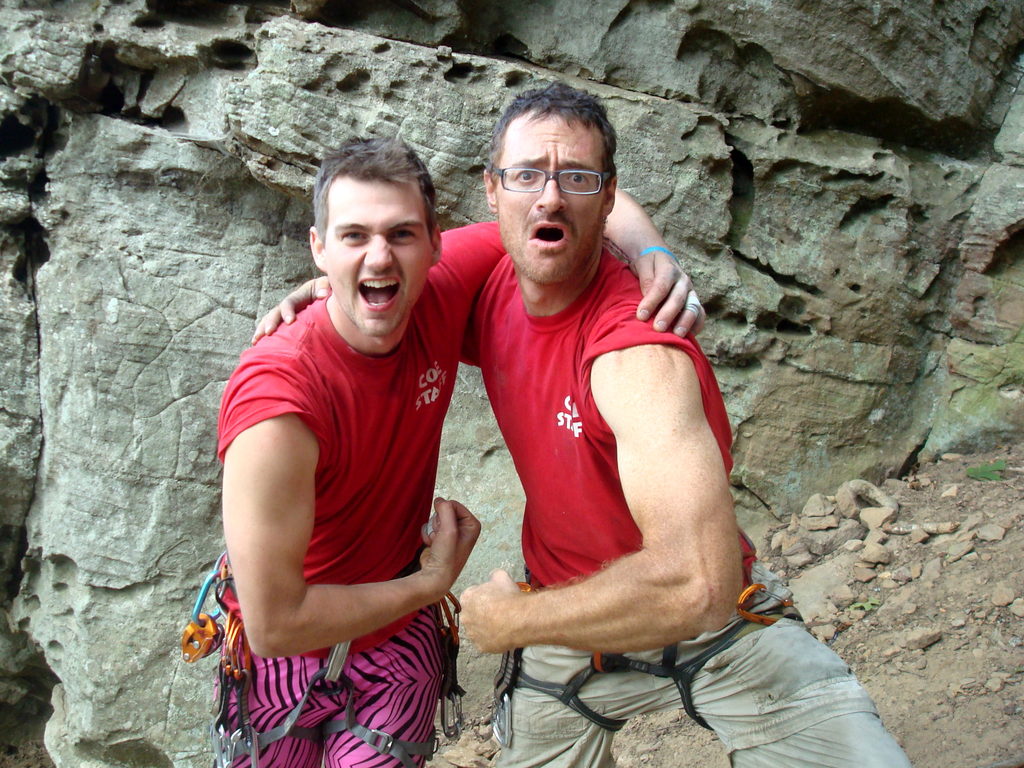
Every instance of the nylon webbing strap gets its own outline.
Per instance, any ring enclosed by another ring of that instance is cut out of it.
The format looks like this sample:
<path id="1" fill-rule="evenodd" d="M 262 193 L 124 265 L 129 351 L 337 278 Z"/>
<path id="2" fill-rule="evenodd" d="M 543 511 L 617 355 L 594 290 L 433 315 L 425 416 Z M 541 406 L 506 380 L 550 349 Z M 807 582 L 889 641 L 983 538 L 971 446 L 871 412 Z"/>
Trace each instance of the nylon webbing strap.
<path id="1" fill-rule="evenodd" d="M 321 668 L 312 677 L 302 697 L 282 723 L 274 728 L 259 734 L 257 740 L 258 749 L 262 751 L 270 744 L 289 735 L 301 738 L 316 740 L 319 736 L 317 729 L 300 728 L 295 726 L 316 683 L 326 675 L 326 668 Z"/>
<path id="2" fill-rule="evenodd" d="M 429 742 L 414 742 L 398 739 L 383 731 L 366 727 L 356 722 L 352 704 L 352 696 L 350 695 L 346 708 L 345 720 L 334 720 L 324 724 L 319 731 L 324 737 L 347 730 L 355 735 L 380 754 L 392 756 L 399 760 L 405 768 L 417 768 L 410 755 L 421 755 L 430 760 L 437 748 L 436 733 Z"/>
<path id="3" fill-rule="evenodd" d="M 537 680 L 520 670 L 518 678 L 518 685 L 549 694 L 601 727 L 613 732 L 621 729 L 627 721 L 607 717 L 598 713 L 585 704 L 578 696 L 578 692 L 582 685 L 597 671 L 588 667 L 579 673 L 566 685 Z"/>
<path id="4" fill-rule="evenodd" d="M 681 664 L 676 664 L 677 646 L 671 645 L 664 647 L 661 665 L 633 659 L 622 654 L 600 654 L 600 669 L 592 664 L 575 675 L 566 685 L 538 680 L 520 670 L 518 677 L 518 685 L 545 693 L 552 696 L 601 727 L 614 732 L 621 729 L 627 721 L 607 717 L 598 713 L 584 703 L 578 695 L 584 683 L 597 673 L 611 673 L 633 671 L 658 677 L 671 678 L 678 688 L 684 709 L 691 718 L 704 728 L 712 729 L 697 712 L 692 697 L 691 687 L 693 678 L 710 659 L 733 644 L 741 637 L 764 626 L 744 620 L 738 622 L 713 644 L 697 656 Z"/>
<path id="5" fill-rule="evenodd" d="M 748 632 L 760 627 L 761 625 L 751 623 L 744 620 L 737 623 L 734 627 L 730 628 L 726 634 L 703 652 L 689 661 L 674 666 L 668 676 L 673 679 L 679 691 L 684 710 L 697 724 L 709 730 L 713 730 L 709 724 L 697 713 L 692 696 L 692 682 L 694 677 L 710 659 L 733 644 L 740 636 L 744 629 L 750 628 Z M 669 655 L 674 660 L 676 653 L 676 646 L 671 646 L 671 653 L 667 646 L 664 657 L 665 663 L 669 663 Z"/>

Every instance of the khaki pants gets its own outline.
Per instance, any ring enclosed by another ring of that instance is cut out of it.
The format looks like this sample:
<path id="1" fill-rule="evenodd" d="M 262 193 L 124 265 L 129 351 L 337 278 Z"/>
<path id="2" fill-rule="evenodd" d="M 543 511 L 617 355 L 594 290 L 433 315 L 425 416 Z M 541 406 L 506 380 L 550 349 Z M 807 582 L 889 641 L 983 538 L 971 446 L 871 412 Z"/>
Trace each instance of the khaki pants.
<path id="1" fill-rule="evenodd" d="M 847 666 L 833 651 L 815 639 L 800 622 L 785 619 L 745 636 L 710 660 L 695 677 L 691 690 L 696 707 L 728 750 L 731 764 L 740 768 L 909 768 L 910 762 L 882 725 L 873 702 Z M 615 765 L 610 752 L 613 735 L 547 694 L 517 687 L 511 703 L 511 744 L 501 751 L 496 768 L 602 768 Z M 681 708 L 680 696 L 674 681 L 633 671 L 594 675 L 581 689 L 580 698 L 592 709 L 611 718 L 626 719 L 639 714 Z M 535 679 L 563 683 L 589 664 L 589 654 L 557 646 L 541 646 L 524 649 L 522 670 Z M 692 658 L 721 632 L 680 644 L 679 660 Z M 652 663 L 661 662 L 660 650 L 628 655 Z"/>

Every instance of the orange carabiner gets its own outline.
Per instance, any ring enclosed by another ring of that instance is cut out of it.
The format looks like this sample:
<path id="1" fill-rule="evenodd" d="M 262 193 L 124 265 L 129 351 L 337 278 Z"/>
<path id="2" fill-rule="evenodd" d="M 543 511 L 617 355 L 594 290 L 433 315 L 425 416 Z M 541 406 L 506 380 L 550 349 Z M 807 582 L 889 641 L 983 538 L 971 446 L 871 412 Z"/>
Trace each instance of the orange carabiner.
<path id="1" fill-rule="evenodd" d="M 227 627 L 225 631 L 225 637 L 222 661 L 224 672 L 237 680 L 241 679 L 249 671 L 251 664 L 251 657 L 243 626 L 242 620 L 233 614 L 229 614 Z"/>
<path id="2" fill-rule="evenodd" d="M 766 586 L 760 583 L 753 583 L 744 589 L 738 598 L 736 610 L 739 616 L 748 621 L 760 624 L 765 626 L 769 626 L 773 624 L 778 620 L 778 616 L 768 616 L 754 613 L 746 609 L 746 605 L 757 592 L 762 591 L 768 592 Z M 781 600 L 782 607 L 789 607 L 793 604 L 791 600 Z"/>
<path id="3" fill-rule="evenodd" d="M 459 635 L 459 622 L 458 615 L 461 611 L 461 605 L 455 596 L 449 591 L 438 603 L 444 616 L 444 619 L 447 623 L 447 629 L 450 631 L 453 642 L 458 646 L 460 640 Z M 441 626 L 441 631 L 445 632 L 445 627 Z"/>

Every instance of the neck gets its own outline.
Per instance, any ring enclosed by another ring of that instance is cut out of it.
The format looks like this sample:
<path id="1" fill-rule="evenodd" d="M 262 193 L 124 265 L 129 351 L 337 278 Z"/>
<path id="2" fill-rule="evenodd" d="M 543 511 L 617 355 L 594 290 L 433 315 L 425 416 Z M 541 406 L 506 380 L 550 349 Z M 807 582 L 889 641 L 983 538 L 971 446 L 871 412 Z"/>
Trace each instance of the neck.
<path id="1" fill-rule="evenodd" d="M 329 318 L 339 337 L 354 351 L 369 357 L 383 357 L 393 353 L 402 340 L 407 323 L 403 323 L 400 328 L 384 336 L 372 336 L 365 333 L 355 326 L 338 305 L 333 293 L 326 302 L 326 306 Z"/>
<path id="2" fill-rule="evenodd" d="M 600 249 L 593 258 L 589 260 L 576 272 L 562 280 L 555 282 L 537 282 L 516 269 L 516 274 L 523 302 L 528 314 L 540 317 L 555 315 L 569 307 L 589 286 L 596 276 L 601 260 Z"/>

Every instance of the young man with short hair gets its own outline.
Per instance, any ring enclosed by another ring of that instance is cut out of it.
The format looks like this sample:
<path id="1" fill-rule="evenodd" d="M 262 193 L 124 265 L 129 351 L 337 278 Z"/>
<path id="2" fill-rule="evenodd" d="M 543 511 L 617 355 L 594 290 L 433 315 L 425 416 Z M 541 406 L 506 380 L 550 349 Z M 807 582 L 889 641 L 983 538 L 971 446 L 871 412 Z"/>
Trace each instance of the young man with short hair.
<path id="1" fill-rule="evenodd" d="M 219 453 L 224 462 L 224 529 L 236 593 L 253 655 L 251 682 L 225 714 L 226 738 L 242 726 L 240 708 L 256 733 L 272 733 L 295 711 L 294 729 L 262 747 L 259 765 L 280 768 L 356 765 L 390 756 L 389 763 L 413 768 L 432 752 L 434 717 L 442 666 L 434 604 L 443 599 L 463 567 L 479 533 L 479 523 L 458 501 L 433 500 L 433 530 L 421 538 L 420 525 L 429 518 L 442 423 L 453 389 L 461 336 L 476 293 L 497 258 L 483 251 L 440 264 L 440 235 L 434 214 L 434 188 L 424 165 L 411 149 L 396 140 L 352 141 L 325 158 L 315 184 L 316 225 L 309 230 L 313 260 L 329 279 L 333 295 L 315 304 L 298 322 L 246 351 L 224 392 L 219 427 Z M 350 642 L 342 683 L 314 682 L 331 647 Z M 248 765 L 248 756 L 230 764 Z"/>

